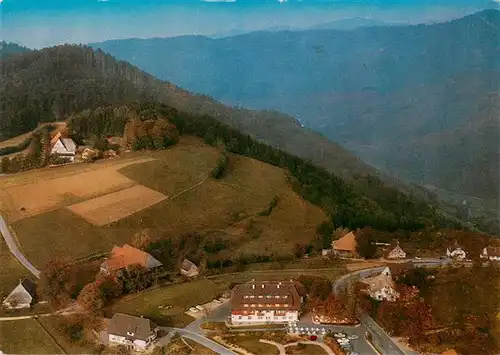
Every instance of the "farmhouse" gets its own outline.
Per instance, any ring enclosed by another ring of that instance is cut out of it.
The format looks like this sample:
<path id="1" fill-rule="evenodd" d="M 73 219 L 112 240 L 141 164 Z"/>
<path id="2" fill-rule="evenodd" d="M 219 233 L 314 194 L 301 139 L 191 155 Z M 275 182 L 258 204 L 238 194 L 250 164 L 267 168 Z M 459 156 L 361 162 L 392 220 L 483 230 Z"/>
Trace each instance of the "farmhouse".
<path id="1" fill-rule="evenodd" d="M 57 156 L 62 158 L 66 158 L 73 163 L 75 157 L 76 151 L 76 143 L 70 138 L 63 138 L 61 132 L 58 132 L 50 141 L 51 150 L 51 154 L 57 155 Z"/>
<path id="2" fill-rule="evenodd" d="M 500 261 L 500 247 L 485 247 L 480 255 L 480 258 L 489 259 L 487 260 L 494 261 Z"/>
<path id="3" fill-rule="evenodd" d="M 464 260 L 466 257 L 466 252 L 460 247 L 456 245 L 454 247 L 448 248 L 447 248 L 446 252 L 446 256 L 453 259 L 458 260 Z"/>
<path id="4" fill-rule="evenodd" d="M 133 316 L 120 313 L 116 313 L 112 318 L 109 323 L 107 330 L 109 342 L 124 345 L 131 349 L 141 351 L 146 350 L 154 341 L 158 335 L 159 327 L 150 320 L 146 318 Z"/>
<path id="5" fill-rule="evenodd" d="M 385 300 L 393 302 L 399 297 L 399 293 L 395 289 L 395 284 L 390 276 L 380 274 L 374 277 L 368 278 L 363 281 L 367 286 L 366 291 L 373 299 L 380 300 Z"/>
<path id="6" fill-rule="evenodd" d="M 291 281 L 280 282 L 276 281 L 268 281 L 258 282 L 252 281 L 248 283 L 238 285 L 232 290 L 231 301 L 231 323 L 236 324 L 282 323 L 293 321 L 298 321 L 301 303 L 301 299 L 293 282 Z"/>
<path id="7" fill-rule="evenodd" d="M 344 256 L 352 256 L 356 254 L 356 241 L 354 233 L 351 231 L 342 237 L 332 242 L 332 248 L 335 255 Z"/>
<path id="8" fill-rule="evenodd" d="M 148 253 L 133 247 L 127 244 L 122 247 L 115 246 L 112 250 L 110 258 L 103 262 L 100 267 L 100 271 L 105 274 L 109 274 L 116 272 L 129 266 L 137 264 L 149 270 L 155 270 L 160 268 L 163 264 Z"/>
<path id="9" fill-rule="evenodd" d="M 15 309 L 30 308 L 35 299 L 36 295 L 36 284 L 28 279 L 23 279 L 25 280 L 20 280 L 19 284 L 15 287 L 13 291 L 6 297 L 2 303 L 4 307 L 11 309 Z"/>
<path id="10" fill-rule="evenodd" d="M 402 259 L 406 258 L 406 253 L 400 246 L 398 241 L 397 244 L 393 249 L 389 250 L 387 254 L 384 256 L 388 259 Z"/>
<path id="11" fill-rule="evenodd" d="M 194 263 L 187 259 L 184 259 L 184 260 L 181 265 L 180 271 L 182 275 L 184 275 L 188 277 L 195 277 L 199 275 L 199 270 L 197 266 Z"/>

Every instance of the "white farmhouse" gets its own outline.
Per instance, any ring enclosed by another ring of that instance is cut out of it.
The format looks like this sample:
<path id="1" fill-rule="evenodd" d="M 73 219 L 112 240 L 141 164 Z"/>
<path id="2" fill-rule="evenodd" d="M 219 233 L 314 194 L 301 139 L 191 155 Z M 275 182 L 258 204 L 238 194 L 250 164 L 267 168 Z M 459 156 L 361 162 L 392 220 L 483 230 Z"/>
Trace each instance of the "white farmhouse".
<path id="1" fill-rule="evenodd" d="M 51 154 L 53 154 L 63 158 L 67 158 L 69 161 L 73 162 L 75 157 L 77 145 L 71 138 L 63 138 L 61 132 L 58 132 L 51 140 Z"/>
<path id="2" fill-rule="evenodd" d="M 483 250 L 483 251 L 480 256 L 480 258 L 487 259 L 491 261 L 500 261 L 500 247 L 485 247 Z"/>
<path id="3" fill-rule="evenodd" d="M 298 321 L 301 303 L 301 299 L 292 281 L 281 282 L 275 281 L 252 282 L 235 286 L 232 292 L 231 301 L 231 324 L 242 324 L 284 323 L 289 322 Z"/>
<path id="4" fill-rule="evenodd" d="M 446 253 L 447 257 L 451 258 L 455 260 L 464 260 L 466 257 L 466 252 L 461 248 L 457 246 L 458 247 L 447 248 Z"/>
<path id="5" fill-rule="evenodd" d="M 397 244 L 397 245 L 386 254 L 386 258 L 389 259 L 402 259 L 406 258 L 406 253 L 400 246 L 398 241 Z"/>
<path id="6" fill-rule="evenodd" d="M 12 291 L 2 302 L 3 306 L 9 309 L 17 309 L 30 308 L 34 301 L 36 296 L 36 284 L 30 280 L 26 279 L 20 281 L 19 283 Z"/>
<path id="7" fill-rule="evenodd" d="M 366 292 L 374 299 L 379 300 L 396 301 L 397 298 L 399 298 L 399 293 L 395 289 L 395 285 L 390 275 L 384 274 L 379 274 L 379 275 L 366 279 L 362 282 L 367 285 Z"/>
<path id="8" fill-rule="evenodd" d="M 110 321 L 107 329 L 108 337 L 110 343 L 121 344 L 126 346 L 131 349 L 138 351 L 143 351 L 148 349 L 158 336 L 159 327 L 150 320 L 146 318 L 133 316 L 120 313 L 116 313 Z"/>

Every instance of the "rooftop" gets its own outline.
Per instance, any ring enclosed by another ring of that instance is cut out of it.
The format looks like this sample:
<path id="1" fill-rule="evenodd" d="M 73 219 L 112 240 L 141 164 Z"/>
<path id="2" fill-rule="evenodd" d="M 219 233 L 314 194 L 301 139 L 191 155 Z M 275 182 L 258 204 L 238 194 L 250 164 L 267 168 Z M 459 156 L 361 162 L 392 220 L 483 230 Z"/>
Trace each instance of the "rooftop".
<path id="1" fill-rule="evenodd" d="M 231 303 L 233 309 L 244 310 L 246 309 L 251 310 L 278 309 L 289 310 L 299 310 L 301 302 L 300 297 L 292 281 L 265 281 L 257 282 L 253 281 L 248 283 L 235 286 L 232 292 Z"/>

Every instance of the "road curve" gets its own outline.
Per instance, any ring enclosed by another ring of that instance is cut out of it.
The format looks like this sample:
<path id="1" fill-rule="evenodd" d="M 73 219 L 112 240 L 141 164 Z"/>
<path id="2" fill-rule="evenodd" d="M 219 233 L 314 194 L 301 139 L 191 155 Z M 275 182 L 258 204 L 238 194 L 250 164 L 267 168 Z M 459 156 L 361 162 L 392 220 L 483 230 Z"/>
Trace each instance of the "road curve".
<path id="1" fill-rule="evenodd" d="M 376 323 L 371 317 L 366 314 L 364 314 L 359 317 L 361 324 L 365 331 L 370 333 L 384 354 L 393 355 L 405 355 L 406 353 L 402 350 L 398 346 L 385 331 L 385 330 Z M 353 278 L 371 276 L 380 273 L 386 266 L 381 267 L 377 267 L 366 269 L 358 270 L 342 276 L 336 280 L 333 286 L 333 291 L 335 295 L 339 294 L 349 280 Z M 414 261 L 410 261 L 417 266 L 428 266 L 428 267 L 444 265 L 450 262 L 448 260 L 424 259 L 424 260 Z"/>
<path id="2" fill-rule="evenodd" d="M 0 214 L 0 233 L 3 237 L 9 249 L 15 258 L 38 279 L 40 276 L 40 271 L 32 265 L 29 261 L 20 251 L 17 246 L 3 217 Z"/>

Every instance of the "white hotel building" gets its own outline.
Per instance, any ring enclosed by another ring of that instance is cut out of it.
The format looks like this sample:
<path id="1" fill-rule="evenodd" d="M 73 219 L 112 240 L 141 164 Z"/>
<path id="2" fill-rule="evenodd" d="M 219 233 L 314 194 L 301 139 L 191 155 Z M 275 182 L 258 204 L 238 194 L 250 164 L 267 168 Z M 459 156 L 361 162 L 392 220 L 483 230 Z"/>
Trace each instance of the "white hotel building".
<path id="1" fill-rule="evenodd" d="M 231 301 L 231 323 L 236 325 L 249 324 L 282 323 L 293 321 L 298 321 L 301 302 L 301 298 L 298 293 L 293 282 L 289 281 L 284 282 L 272 281 L 257 282 L 253 281 L 248 283 L 235 286 L 232 292 Z"/>

